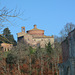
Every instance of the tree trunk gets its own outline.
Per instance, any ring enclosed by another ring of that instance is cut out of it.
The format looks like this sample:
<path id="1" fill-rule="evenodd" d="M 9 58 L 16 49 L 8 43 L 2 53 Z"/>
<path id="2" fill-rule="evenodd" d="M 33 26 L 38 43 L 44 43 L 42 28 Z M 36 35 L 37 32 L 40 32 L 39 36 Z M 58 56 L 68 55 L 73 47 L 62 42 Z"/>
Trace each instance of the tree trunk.
<path id="1" fill-rule="evenodd" d="M 31 75 L 31 55 L 30 57 L 30 75 Z"/>
<path id="2" fill-rule="evenodd" d="M 47 61 L 47 62 L 48 72 L 49 70 L 49 63 L 48 62 L 50 61 Z"/>
<path id="3" fill-rule="evenodd" d="M 20 73 L 20 75 L 21 75 L 20 64 L 19 63 L 19 59 L 18 61 L 18 69 Z"/>
<path id="4" fill-rule="evenodd" d="M 43 75 L 43 59 L 41 54 L 41 75 Z"/>
<path id="5" fill-rule="evenodd" d="M 54 71 L 53 60 L 52 63 L 52 75 L 54 75 Z"/>

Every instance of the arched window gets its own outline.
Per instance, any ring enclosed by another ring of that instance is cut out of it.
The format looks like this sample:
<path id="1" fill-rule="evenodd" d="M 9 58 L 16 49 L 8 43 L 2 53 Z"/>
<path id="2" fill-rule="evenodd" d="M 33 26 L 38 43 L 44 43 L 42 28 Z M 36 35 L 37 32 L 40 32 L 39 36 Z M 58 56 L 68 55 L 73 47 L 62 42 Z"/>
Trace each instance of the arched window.
<path id="1" fill-rule="evenodd" d="M 23 32 L 25 30 L 23 27 Z"/>

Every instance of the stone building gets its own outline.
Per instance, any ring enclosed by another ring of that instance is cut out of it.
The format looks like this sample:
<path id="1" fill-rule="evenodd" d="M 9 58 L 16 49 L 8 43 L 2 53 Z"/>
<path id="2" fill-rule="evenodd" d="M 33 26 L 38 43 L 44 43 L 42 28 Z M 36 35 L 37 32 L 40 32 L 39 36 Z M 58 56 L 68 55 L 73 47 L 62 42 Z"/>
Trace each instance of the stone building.
<path id="1" fill-rule="evenodd" d="M 34 24 L 34 28 L 30 30 L 29 29 L 26 33 L 25 31 L 25 27 L 20 28 L 22 29 L 22 32 L 18 33 L 17 32 L 18 42 L 22 40 L 27 42 L 28 44 L 29 45 L 33 47 L 38 47 L 41 46 L 39 47 L 44 48 L 47 43 L 50 42 L 53 48 L 54 44 L 53 46 L 54 42 L 54 36 L 52 35 L 53 36 L 48 36 L 44 35 L 44 30 L 38 29 L 36 24 L 35 26 Z"/>
<path id="2" fill-rule="evenodd" d="M 61 43 L 62 47 L 62 53 L 63 59 L 63 63 L 59 64 L 59 69 L 60 75 L 75 75 L 75 29 L 69 33 L 67 38 Z"/>

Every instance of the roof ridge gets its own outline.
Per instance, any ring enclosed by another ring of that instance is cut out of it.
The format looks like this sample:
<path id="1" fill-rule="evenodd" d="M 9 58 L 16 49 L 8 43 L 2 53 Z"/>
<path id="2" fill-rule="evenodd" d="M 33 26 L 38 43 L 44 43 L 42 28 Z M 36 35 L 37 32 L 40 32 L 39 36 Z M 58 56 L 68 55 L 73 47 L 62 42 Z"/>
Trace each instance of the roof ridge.
<path id="1" fill-rule="evenodd" d="M 37 28 L 33 28 L 33 29 L 31 29 L 31 30 L 42 30 Z M 30 31 L 30 30 L 29 31 Z"/>

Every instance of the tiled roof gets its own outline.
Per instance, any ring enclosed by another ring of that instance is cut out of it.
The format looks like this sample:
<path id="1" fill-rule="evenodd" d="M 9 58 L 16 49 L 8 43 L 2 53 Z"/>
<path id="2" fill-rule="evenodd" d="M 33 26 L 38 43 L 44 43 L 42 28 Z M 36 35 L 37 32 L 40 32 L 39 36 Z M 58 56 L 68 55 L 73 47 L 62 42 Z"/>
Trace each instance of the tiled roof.
<path id="1" fill-rule="evenodd" d="M 40 30 L 42 29 L 34 28 L 32 29 L 30 30 Z"/>

